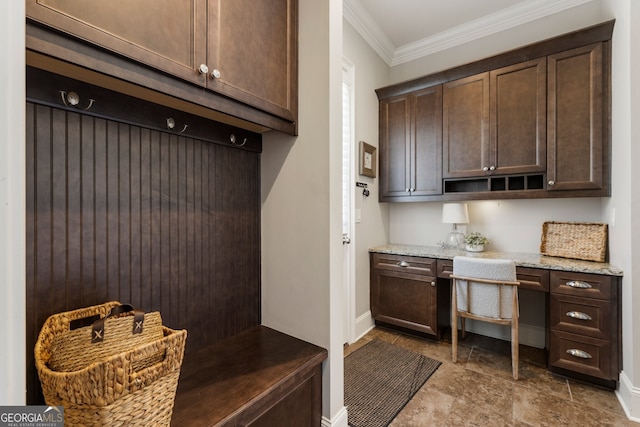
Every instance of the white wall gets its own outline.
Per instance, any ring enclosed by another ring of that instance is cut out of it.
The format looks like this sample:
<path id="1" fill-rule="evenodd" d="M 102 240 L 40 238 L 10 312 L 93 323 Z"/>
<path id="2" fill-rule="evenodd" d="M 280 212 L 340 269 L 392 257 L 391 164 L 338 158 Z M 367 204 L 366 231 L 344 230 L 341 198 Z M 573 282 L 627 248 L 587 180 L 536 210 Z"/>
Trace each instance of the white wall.
<path id="1" fill-rule="evenodd" d="M 0 57 L 4 58 L 0 78 L 0 172 L 0 322 L 3 326 L 0 330 L 0 367 L 0 405 L 24 405 L 26 398 L 26 348 L 26 315 L 25 298 L 26 294 L 25 273 L 25 147 L 25 66 L 24 51 L 25 18 L 24 2 L 20 1 L 0 2 L 0 39 L 4 40 L 0 48 Z"/>
<path id="2" fill-rule="evenodd" d="M 617 18 L 614 31 L 612 59 L 612 130 L 613 150 L 612 167 L 613 193 L 611 198 L 604 200 L 603 215 L 610 216 L 613 209 L 616 210 L 616 227 L 610 229 L 610 241 L 612 246 L 611 261 L 624 269 L 622 296 L 623 371 L 620 376 L 619 397 L 626 411 L 633 420 L 640 421 L 640 332 L 638 326 L 640 322 L 640 313 L 635 308 L 640 302 L 640 279 L 634 266 L 640 261 L 640 223 L 637 218 L 640 213 L 640 205 L 637 197 L 639 189 L 638 184 L 633 178 L 634 166 L 640 159 L 640 151 L 636 143 L 640 134 L 640 124 L 637 119 L 640 111 L 640 53 L 637 48 L 640 38 L 640 8 L 636 0 L 603 0 L 603 14 Z"/>
<path id="3" fill-rule="evenodd" d="M 355 245 L 356 286 L 355 317 L 359 320 L 356 330 L 356 336 L 366 331 L 367 325 L 371 326 L 369 295 L 369 248 L 389 241 L 389 205 L 378 203 L 379 178 L 372 178 L 359 175 L 359 141 L 364 141 L 378 148 L 378 102 L 375 89 L 386 85 L 389 80 L 389 67 L 347 21 L 343 19 L 343 42 L 344 56 L 354 65 L 355 73 L 355 156 L 353 168 L 357 181 L 366 183 L 370 192 L 370 197 L 362 196 L 362 189 L 356 188 L 354 208 L 360 210 L 361 222 L 357 223 L 352 241 Z"/>
<path id="4" fill-rule="evenodd" d="M 323 369 L 323 425 L 346 426 L 346 411 L 343 404 L 343 341 L 342 291 L 341 164 L 342 142 L 341 109 L 342 51 L 342 1 L 299 0 L 299 137 L 290 137 L 277 132 L 264 134 L 261 162 L 262 198 L 262 324 L 321 346 L 328 350 L 329 358 Z"/>

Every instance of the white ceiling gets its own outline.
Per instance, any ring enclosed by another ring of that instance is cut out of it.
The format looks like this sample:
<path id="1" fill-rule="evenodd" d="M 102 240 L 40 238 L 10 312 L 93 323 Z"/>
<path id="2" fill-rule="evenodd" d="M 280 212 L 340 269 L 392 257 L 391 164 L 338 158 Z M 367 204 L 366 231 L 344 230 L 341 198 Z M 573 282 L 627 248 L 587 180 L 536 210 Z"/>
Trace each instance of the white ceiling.
<path id="1" fill-rule="evenodd" d="M 595 0 L 343 0 L 343 15 L 382 58 L 391 66 L 416 59 L 451 47 L 541 18 Z"/>

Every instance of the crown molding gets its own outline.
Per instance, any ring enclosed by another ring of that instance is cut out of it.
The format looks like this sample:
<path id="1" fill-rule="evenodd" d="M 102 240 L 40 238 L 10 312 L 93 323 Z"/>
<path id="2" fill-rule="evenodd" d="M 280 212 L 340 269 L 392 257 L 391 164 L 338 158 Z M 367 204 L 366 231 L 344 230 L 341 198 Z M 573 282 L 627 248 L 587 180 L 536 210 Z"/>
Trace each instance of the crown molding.
<path id="1" fill-rule="evenodd" d="M 367 11 L 358 0 L 343 0 L 343 14 L 345 18 L 389 66 L 394 66 L 442 51 L 484 37 L 558 13 L 577 6 L 594 1 L 595 0 L 529 0 L 450 29 L 413 43 L 398 47 L 394 45 Z"/>
<path id="2" fill-rule="evenodd" d="M 365 40 L 382 59 L 391 67 L 396 49 L 394 45 L 379 25 L 362 5 L 359 0 L 343 0 L 343 16 Z"/>

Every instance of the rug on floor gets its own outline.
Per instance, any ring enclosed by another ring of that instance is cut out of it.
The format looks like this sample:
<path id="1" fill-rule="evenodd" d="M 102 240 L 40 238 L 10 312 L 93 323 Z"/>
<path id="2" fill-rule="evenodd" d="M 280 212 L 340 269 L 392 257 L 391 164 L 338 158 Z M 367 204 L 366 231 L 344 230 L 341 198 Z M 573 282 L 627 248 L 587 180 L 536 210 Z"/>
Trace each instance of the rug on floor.
<path id="1" fill-rule="evenodd" d="M 409 350 L 399 347 L 378 339 L 375 339 L 347 356 L 344 361 L 345 402 L 348 412 L 348 424 L 353 427 L 386 427 L 397 415 L 441 364 L 440 362 Z"/>

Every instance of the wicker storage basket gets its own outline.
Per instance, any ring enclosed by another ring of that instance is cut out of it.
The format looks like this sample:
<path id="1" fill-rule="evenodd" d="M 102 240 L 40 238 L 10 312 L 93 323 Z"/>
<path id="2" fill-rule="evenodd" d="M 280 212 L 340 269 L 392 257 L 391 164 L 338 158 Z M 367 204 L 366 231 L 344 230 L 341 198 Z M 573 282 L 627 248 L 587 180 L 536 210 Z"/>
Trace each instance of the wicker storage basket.
<path id="1" fill-rule="evenodd" d="M 542 227 L 542 234 L 540 252 L 544 255 L 601 262 L 604 262 L 606 258 L 607 240 L 607 224 L 599 223 L 557 222 L 545 222 Z"/>
<path id="2" fill-rule="evenodd" d="M 161 325 L 162 337 L 147 343 L 135 345 L 130 349 L 107 356 L 80 369 L 68 371 L 52 370 L 48 363 L 52 355 L 52 344 L 56 336 L 68 330 L 68 321 L 60 319 L 75 319 L 97 314 L 104 316 L 118 301 L 51 316 L 42 327 L 35 346 L 35 362 L 42 387 L 43 394 L 47 405 L 64 407 L 65 426 L 169 426 L 186 342 L 186 330 L 175 331 Z M 67 330 L 62 326 L 67 321 Z M 127 337 L 121 337 L 125 342 Z"/>

